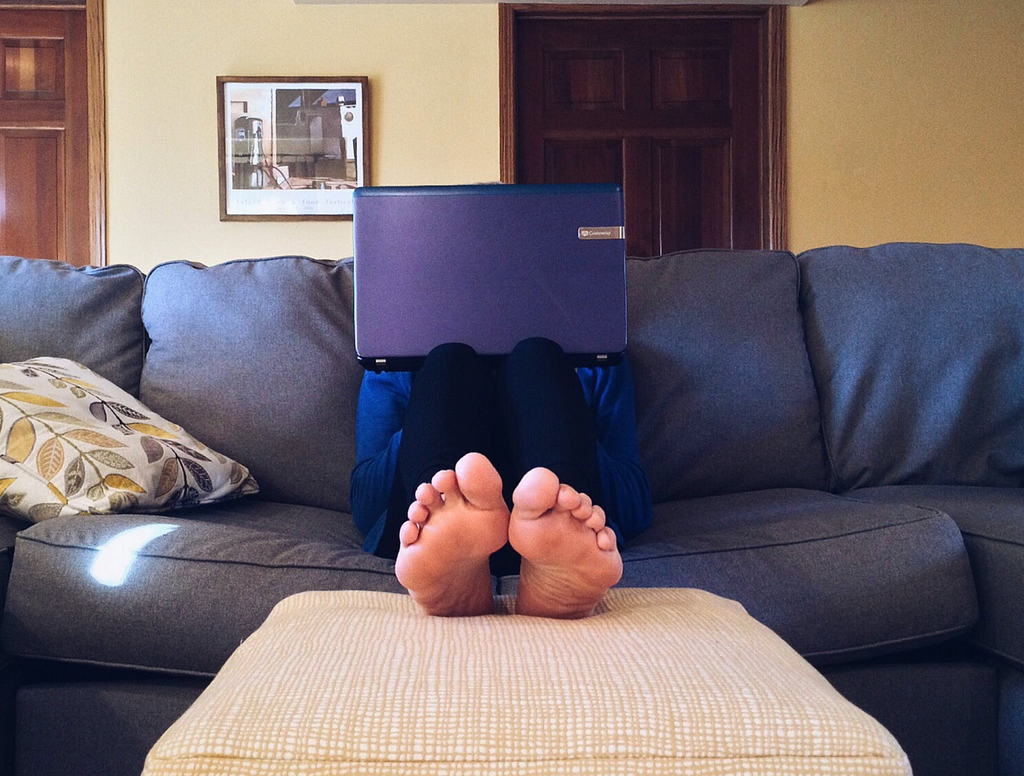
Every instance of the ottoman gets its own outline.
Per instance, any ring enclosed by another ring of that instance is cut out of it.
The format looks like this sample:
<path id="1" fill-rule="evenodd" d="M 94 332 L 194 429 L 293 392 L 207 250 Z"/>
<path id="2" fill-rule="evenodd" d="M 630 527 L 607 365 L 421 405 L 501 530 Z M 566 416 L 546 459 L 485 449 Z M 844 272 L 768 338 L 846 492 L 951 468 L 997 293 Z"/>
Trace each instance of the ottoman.
<path id="1" fill-rule="evenodd" d="M 740 604 L 693 589 L 624 589 L 611 591 L 592 618 L 562 621 L 514 615 L 514 599 L 500 598 L 500 614 L 470 618 L 439 618 L 423 615 L 406 595 L 357 591 L 303 593 L 281 601 L 261 628 L 240 646 L 200 698 L 159 740 L 147 757 L 144 776 L 196 775 L 385 774 L 390 776 L 622 774 L 906 776 L 912 771 L 900 746 L 880 724 L 842 698 L 827 681 L 775 634 L 748 616 Z"/>

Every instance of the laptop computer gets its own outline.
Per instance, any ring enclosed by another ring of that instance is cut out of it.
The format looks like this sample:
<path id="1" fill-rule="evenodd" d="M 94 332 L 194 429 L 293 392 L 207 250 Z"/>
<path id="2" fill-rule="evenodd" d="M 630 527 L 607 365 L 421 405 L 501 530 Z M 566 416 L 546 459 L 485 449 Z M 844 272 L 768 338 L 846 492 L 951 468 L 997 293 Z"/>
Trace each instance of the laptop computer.
<path id="1" fill-rule="evenodd" d="M 363 187 L 354 191 L 355 342 L 358 361 L 373 371 L 415 370 L 434 346 L 449 342 L 466 343 L 483 356 L 506 356 L 520 340 L 541 335 L 558 343 L 577 367 L 617 363 L 626 347 L 626 290 L 623 197 L 619 184 L 532 185 L 483 185 L 420 187 Z"/>

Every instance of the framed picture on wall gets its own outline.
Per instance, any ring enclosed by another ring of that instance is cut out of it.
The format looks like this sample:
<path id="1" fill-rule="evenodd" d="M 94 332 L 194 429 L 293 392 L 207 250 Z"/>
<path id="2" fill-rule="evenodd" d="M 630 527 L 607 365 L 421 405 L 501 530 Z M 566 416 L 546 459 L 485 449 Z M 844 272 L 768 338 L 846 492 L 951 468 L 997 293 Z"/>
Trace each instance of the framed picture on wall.
<path id="1" fill-rule="evenodd" d="M 370 109 L 368 77 L 242 77 L 222 76 L 217 78 L 220 177 L 220 217 L 221 221 L 352 219 L 352 190 L 369 184 L 370 156 Z"/>

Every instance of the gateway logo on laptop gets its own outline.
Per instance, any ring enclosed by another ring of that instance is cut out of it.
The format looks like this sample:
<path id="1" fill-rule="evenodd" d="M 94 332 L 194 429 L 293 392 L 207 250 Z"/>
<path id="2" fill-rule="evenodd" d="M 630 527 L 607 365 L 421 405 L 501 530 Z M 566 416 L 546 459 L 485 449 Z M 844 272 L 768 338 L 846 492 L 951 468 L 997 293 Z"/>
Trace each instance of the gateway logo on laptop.
<path id="1" fill-rule="evenodd" d="M 578 238 L 582 240 L 597 240 L 624 239 L 624 227 L 619 226 L 617 227 L 580 227 L 578 231 Z"/>

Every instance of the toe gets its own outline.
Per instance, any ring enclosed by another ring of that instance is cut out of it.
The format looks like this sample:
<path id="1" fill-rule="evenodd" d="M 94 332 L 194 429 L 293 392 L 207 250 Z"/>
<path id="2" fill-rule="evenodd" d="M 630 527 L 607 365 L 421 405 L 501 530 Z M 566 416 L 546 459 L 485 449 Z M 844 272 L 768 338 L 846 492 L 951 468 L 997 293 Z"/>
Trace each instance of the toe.
<path id="1" fill-rule="evenodd" d="M 440 503 L 440 495 L 435 487 L 430 483 L 425 482 L 419 485 L 415 492 L 415 499 L 427 507 Z"/>
<path id="2" fill-rule="evenodd" d="M 410 521 L 406 521 L 402 526 L 400 530 L 399 536 L 402 546 L 407 546 L 416 542 L 419 537 L 420 530 L 418 525 Z"/>
<path id="3" fill-rule="evenodd" d="M 407 515 L 409 521 L 419 524 L 425 522 L 429 516 L 429 510 L 420 501 L 414 501 L 409 507 Z"/>
<path id="4" fill-rule="evenodd" d="M 502 481 L 500 475 L 487 457 L 479 453 L 470 453 L 463 456 L 456 464 L 455 471 L 459 491 L 472 506 L 482 509 L 508 511 L 502 496 Z"/>
<path id="5" fill-rule="evenodd" d="M 516 516 L 521 518 L 530 519 L 538 517 L 555 506 L 559 491 L 559 482 L 557 477 L 551 470 L 538 466 L 525 474 L 513 493 L 513 502 L 516 508 Z"/>
<path id="6" fill-rule="evenodd" d="M 603 527 L 597 534 L 597 542 L 598 546 L 601 550 L 608 551 L 614 550 L 616 546 L 616 538 L 614 533 L 610 527 Z"/>
<path id="7" fill-rule="evenodd" d="M 559 489 L 557 499 L 557 505 L 561 508 L 567 511 L 572 511 L 578 508 L 581 503 L 581 494 L 567 484 L 561 483 Z"/>
<path id="8" fill-rule="evenodd" d="M 460 497 L 456 475 L 454 470 L 443 470 L 436 473 L 432 479 L 431 484 L 439 493 L 444 500 Z"/>
<path id="9" fill-rule="evenodd" d="M 592 500 L 586 493 L 579 493 L 580 502 L 579 506 L 572 510 L 572 515 L 576 518 L 582 520 L 588 520 L 592 515 L 594 507 L 593 506 Z"/>
<path id="10" fill-rule="evenodd" d="M 591 515 L 587 518 L 585 523 L 587 527 L 596 532 L 597 532 L 604 528 L 606 523 L 606 516 L 604 510 L 599 506 L 594 506 Z"/>

